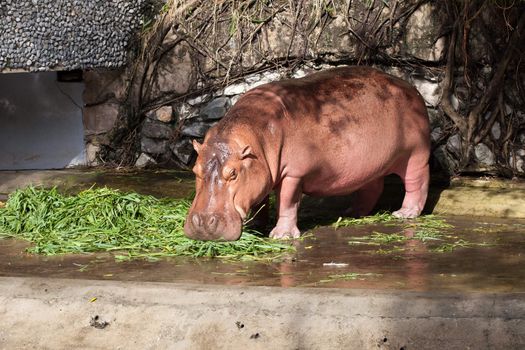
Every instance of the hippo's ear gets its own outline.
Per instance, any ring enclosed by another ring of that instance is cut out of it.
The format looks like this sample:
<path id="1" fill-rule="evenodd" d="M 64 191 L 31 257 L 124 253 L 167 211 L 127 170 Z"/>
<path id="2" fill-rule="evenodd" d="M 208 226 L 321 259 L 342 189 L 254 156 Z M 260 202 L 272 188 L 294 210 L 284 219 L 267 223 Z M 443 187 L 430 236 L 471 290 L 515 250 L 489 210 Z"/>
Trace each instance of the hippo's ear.
<path id="1" fill-rule="evenodd" d="M 201 145 L 197 140 L 193 139 L 195 140 L 192 140 L 192 143 L 194 148 L 197 153 L 198 154 L 199 154 L 202 147 L 202 143 Z"/>
<path id="2" fill-rule="evenodd" d="M 248 146 L 245 146 L 241 152 L 241 159 L 249 158 L 253 158 L 255 157 L 253 153 L 252 152 L 251 146 L 247 145 Z"/>

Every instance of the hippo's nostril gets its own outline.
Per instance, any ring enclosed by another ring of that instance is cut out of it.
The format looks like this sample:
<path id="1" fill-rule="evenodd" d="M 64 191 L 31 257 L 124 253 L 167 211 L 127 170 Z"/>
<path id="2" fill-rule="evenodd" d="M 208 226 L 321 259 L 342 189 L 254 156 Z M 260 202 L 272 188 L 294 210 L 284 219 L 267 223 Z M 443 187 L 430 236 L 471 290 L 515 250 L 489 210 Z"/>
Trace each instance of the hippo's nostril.
<path id="1" fill-rule="evenodd" d="M 208 217 L 207 227 L 208 225 L 208 230 L 212 232 L 216 230 L 218 223 L 218 219 L 216 215 L 210 215 L 209 219 Z"/>
<path id="2" fill-rule="evenodd" d="M 191 220 L 195 228 L 197 228 L 201 227 L 202 224 L 202 220 L 199 214 L 193 214 Z"/>

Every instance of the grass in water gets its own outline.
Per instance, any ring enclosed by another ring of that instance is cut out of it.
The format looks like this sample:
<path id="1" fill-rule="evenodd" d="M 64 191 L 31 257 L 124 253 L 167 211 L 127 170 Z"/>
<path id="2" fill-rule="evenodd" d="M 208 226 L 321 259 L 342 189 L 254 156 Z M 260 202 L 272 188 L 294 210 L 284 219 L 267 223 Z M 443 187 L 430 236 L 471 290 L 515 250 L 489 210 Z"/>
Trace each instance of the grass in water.
<path id="1" fill-rule="evenodd" d="M 349 244 L 356 244 L 355 242 L 359 242 L 357 244 L 362 244 L 362 241 L 366 241 L 369 244 L 373 245 L 377 245 L 395 243 L 402 243 L 408 239 L 402 234 L 398 233 L 394 233 L 390 234 L 378 232 L 373 232 L 371 235 L 367 236 L 356 237 L 352 237 Z"/>
<path id="2" fill-rule="evenodd" d="M 403 232 L 397 233 L 383 233 L 374 231 L 371 235 L 351 238 L 350 244 L 362 244 L 366 242 L 371 245 L 391 244 L 402 243 L 411 239 L 416 239 L 425 242 L 435 240 L 442 240 L 444 236 L 445 231 L 454 227 L 443 220 L 433 215 L 422 216 L 408 221 L 399 219 L 387 213 L 381 213 L 376 215 L 357 219 L 341 219 L 333 225 L 336 227 L 356 225 L 362 225 L 380 223 L 394 223 L 402 227 Z M 414 233 L 411 237 L 404 234 L 406 230 L 410 230 Z"/>
<path id="3" fill-rule="evenodd" d="M 374 231 L 371 235 L 355 237 L 352 237 L 348 243 L 351 245 L 365 245 L 376 246 L 393 245 L 392 249 L 386 249 L 380 248 L 372 253 L 381 254 L 392 254 L 402 252 L 405 248 L 398 245 L 410 240 L 418 240 L 426 244 L 444 241 L 452 238 L 450 231 L 454 226 L 442 219 L 434 215 L 425 215 L 414 219 L 408 220 L 399 219 L 388 213 L 381 212 L 375 215 L 357 219 L 351 218 L 339 218 L 333 225 L 335 228 L 359 225 L 382 224 L 391 224 L 401 226 L 402 232 L 398 233 L 383 233 Z M 432 252 L 441 253 L 450 252 L 458 248 L 479 247 L 491 246 L 491 244 L 483 243 L 474 243 L 460 239 L 452 242 L 446 242 L 429 249 Z M 411 231 L 410 236 L 404 233 Z"/>
<path id="4" fill-rule="evenodd" d="M 420 240 L 424 242 L 431 241 L 442 240 L 445 234 L 448 230 L 453 228 L 453 225 L 449 224 L 444 220 L 434 215 L 425 215 L 417 218 L 404 224 L 404 229 L 414 229 L 414 239 Z"/>
<path id="5" fill-rule="evenodd" d="M 4 206 L 0 208 L 0 237 L 10 237 L 29 241 L 34 244 L 27 250 L 31 253 L 50 255 L 70 253 L 117 252 L 116 260 L 128 260 L 134 258 L 154 259 L 174 256 L 213 257 L 243 259 L 267 259 L 276 258 L 294 249 L 291 245 L 266 238 L 259 237 L 256 232 L 244 230 L 240 240 L 231 242 L 197 241 L 188 238 L 184 235 L 183 226 L 191 201 L 183 199 L 161 199 L 135 193 L 124 193 L 114 189 L 102 188 L 85 190 L 76 195 L 70 196 L 62 195 L 56 188 L 50 189 L 29 187 L 12 193 Z"/>
<path id="6" fill-rule="evenodd" d="M 459 248 L 480 247 L 488 247 L 493 246 L 493 244 L 485 243 L 476 243 L 470 242 L 460 239 L 456 241 L 451 243 L 445 243 L 438 246 L 434 248 L 430 249 L 430 251 L 440 253 L 451 252 L 456 249 Z"/>
<path id="7" fill-rule="evenodd" d="M 339 217 L 337 221 L 331 225 L 335 228 L 351 226 L 360 225 L 378 224 L 391 223 L 396 223 L 401 221 L 389 213 L 385 212 L 380 212 L 371 216 L 367 216 L 359 218 L 347 218 Z"/>
<path id="8" fill-rule="evenodd" d="M 320 280 L 319 283 L 326 283 L 331 282 L 338 281 L 364 280 L 371 277 L 381 277 L 382 275 L 383 274 L 369 273 L 360 273 L 350 272 L 352 273 L 339 274 L 329 275 L 327 279 Z"/>

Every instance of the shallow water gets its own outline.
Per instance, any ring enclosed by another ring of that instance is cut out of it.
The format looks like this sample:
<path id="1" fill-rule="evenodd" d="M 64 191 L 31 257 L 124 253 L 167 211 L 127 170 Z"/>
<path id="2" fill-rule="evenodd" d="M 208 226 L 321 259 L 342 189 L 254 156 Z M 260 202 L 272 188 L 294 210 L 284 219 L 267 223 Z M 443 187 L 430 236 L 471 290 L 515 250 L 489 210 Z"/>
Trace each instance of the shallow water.
<path id="1" fill-rule="evenodd" d="M 109 253 L 47 257 L 25 254 L 27 243 L 14 240 L 0 240 L 0 276 L 30 276 L 66 278 L 199 283 L 238 285 L 252 285 L 294 287 L 324 287 L 391 289 L 425 291 L 454 291 L 521 292 L 525 290 L 525 220 L 505 220 L 501 219 L 451 216 L 444 218 L 455 228 L 443 230 L 444 240 L 424 242 L 411 239 L 396 243 L 376 245 L 358 237 L 367 236 L 375 232 L 388 233 L 399 233 L 411 238 L 414 233 L 413 229 L 404 229 L 400 226 L 380 225 L 357 226 L 335 229 L 328 224 L 334 222 L 348 203 L 347 199 L 305 199 L 301 213 L 300 228 L 304 231 L 308 230 L 306 238 L 294 243 L 298 251 L 279 261 L 229 261 L 218 259 L 172 258 L 155 261 L 138 260 L 125 262 L 116 262 L 113 256 Z M 191 180 L 186 176 L 159 176 L 152 187 L 151 173 L 145 177 L 107 176 L 97 179 L 97 184 L 161 196 L 186 196 L 191 187 Z M 453 251 L 435 252 L 435 248 L 458 241 L 468 243 L 468 247 L 448 246 Z"/>
<path id="2" fill-rule="evenodd" d="M 442 290 L 508 292 L 525 291 L 525 221 L 504 222 L 500 220 L 492 220 L 457 217 L 446 219 L 454 225 L 454 236 L 469 242 L 494 244 L 490 246 L 459 247 L 450 252 L 433 252 L 429 249 L 442 243 L 425 244 L 417 240 L 402 242 L 397 249 L 392 249 L 392 245 L 348 245 L 350 238 L 367 235 L 375 231 L 387 232 L 400 231 L 394 227 L 378 225 L 335 229 L 331 227 L 320 227 L 310 232 L 307 238 L 295 243 L 298 251 L 281 261 L 272 262 L 258 261 L 228 261 L 220 259 L 188 258 L 170 258 L 152 262 L 140 260 L 125 262 L 116 262 L 111 254 L 66 255 L 51 257 L 30 255 L 24 252 L 27 243 L 13 240 L 0 240 L 0 276 L 28 276 L 170 282 L 211 283 L 237 285 L 256 285 L 294 287 L 298 286 L 419 290 Z M 405 230 L 405 234 L 409 235 L 411 230 Z"/>

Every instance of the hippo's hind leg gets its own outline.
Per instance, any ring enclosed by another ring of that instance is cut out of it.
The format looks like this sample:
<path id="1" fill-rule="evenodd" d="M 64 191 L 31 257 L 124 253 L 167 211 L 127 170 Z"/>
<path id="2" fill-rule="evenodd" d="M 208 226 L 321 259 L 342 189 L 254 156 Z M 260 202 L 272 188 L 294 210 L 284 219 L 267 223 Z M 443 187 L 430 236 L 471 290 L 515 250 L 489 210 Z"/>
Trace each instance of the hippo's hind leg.
<path id="1" fill-rule="evenodd" d="M 396 173 L 400 176 L 403 181 L 405 188 L 405 195 L 401 208 L 393 213 L 394 216 L 401 218 L 414 218 L 420 215 L 424 207 L 428 193 L 429 179 L 429 173 L 428 156 L 422 155 L 419 157 L 412 157 L 406 162 L 406 166 L 401 167 Z"/>
<path id="2" fill-rule="evenodd" d="M 384 185 L 384 176 L 367 183 L 358 190 L 356 192 L 352 207 L 344 214 L 352 217 L 359 217 L 367 215 L 373 210 L 377 202 L 383 191 Z"/>

